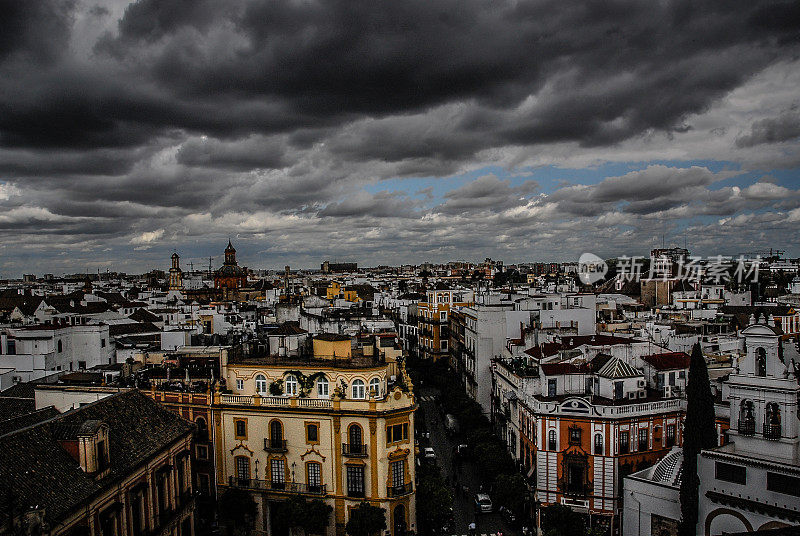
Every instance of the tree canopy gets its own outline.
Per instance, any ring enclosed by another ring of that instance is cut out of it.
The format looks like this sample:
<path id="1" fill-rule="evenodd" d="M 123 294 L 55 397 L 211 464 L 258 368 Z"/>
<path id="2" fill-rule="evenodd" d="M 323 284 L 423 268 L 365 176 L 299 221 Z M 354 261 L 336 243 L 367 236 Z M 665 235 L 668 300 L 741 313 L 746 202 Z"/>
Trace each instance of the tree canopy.
<path id="1" fill-rule="evenodd" d="M 347 534 L 351 536 L 373 536 L 386 529 L 386 524 L 385 509 L 374 506 L 365 501 L 351 511 L 350 518 L 345 527 Z"/>
<path id="2" fill-rule="evenodd" d="M 247 535 L 252 531 L 255 519 L 257 515 L 257 505 L 250 494 L 247 491 L 236 488 L 229 488 L 220 498 L 218 504 L 221 520 L 226 527 L 228 535 Z"/>
<path id="3" fill-rule="evenodd" d="M 306 534 L 323 534 L 330 518 L 333 508 L 319 499 L 315 499 L 308 501 L 301 496 L 293 496 L 286 501 L 278 504 L 278 517 L 281 524 L 288 527 L 298 527 L 303 529 Z"/>
<path id="4" fill-rule="evenodd" d="M 418 518 L 421 526 L 430 531 L 438 530 L 448 521 L 453 503 L 452 492 L 436 466 L 427 466 L 425 469 L 421 468 L 418 472 L 419 484 L 416 495 Z"/>

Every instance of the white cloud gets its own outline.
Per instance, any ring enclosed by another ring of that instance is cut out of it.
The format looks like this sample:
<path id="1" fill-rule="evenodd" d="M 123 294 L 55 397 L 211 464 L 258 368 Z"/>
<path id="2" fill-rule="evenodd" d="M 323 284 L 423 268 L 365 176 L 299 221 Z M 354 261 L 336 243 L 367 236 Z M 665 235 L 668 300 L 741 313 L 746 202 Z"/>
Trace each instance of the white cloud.
<path id="1" fill-rule="evenodd" d="M 145 232 L 135 237 L 130 240 L 130 244 L 137 245 L 145 245 L 150 244 L 157 241 L 163 237 L 166 231 L 162 228 L 154 231 Z"/>

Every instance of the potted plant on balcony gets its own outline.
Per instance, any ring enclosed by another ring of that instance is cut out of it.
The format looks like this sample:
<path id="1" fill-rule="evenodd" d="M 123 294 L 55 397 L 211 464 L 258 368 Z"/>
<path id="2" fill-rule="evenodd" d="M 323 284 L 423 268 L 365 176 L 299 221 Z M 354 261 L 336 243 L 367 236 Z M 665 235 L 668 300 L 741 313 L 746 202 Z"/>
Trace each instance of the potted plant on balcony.
<path id="1" fill-rule="evenodd" d="M 271 395 L 276 396 L 281 396 L 284 391 L 283 383 L 284 383 L 283 379 L 278 379 L 270 383 L 269 387 L 269 391 Z"/>

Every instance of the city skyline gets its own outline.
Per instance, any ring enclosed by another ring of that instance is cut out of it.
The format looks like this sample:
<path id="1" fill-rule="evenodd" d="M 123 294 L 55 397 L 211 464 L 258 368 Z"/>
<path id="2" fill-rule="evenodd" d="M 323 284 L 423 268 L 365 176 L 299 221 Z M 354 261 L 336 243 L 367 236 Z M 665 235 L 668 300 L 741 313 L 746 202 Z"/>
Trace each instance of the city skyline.
<path id="1" fill-rule="evenodd" d="M 0 277 L 113 269 L 135 273 L 162 266 L 175 248 L 188 263 L 219 256 L 229 236 L 235 241 L 243 265 L 266 268 L 313 267 L 326 258 L 350 259 L 367 266 L 492 257 L 508 261 L 575 260 L 586 250 L 604 257 L 644 254 L 664 241 L 704 256 L 786 248 L 788 257 L 800 256 L 800 174 L 796 6 L 791 3 L 680 4 L 587 6 L 516 2 L 491 7 L 479 2 L 323 4 L 206 1 L 184 6 L 144 1 L 20 3 L 0 17 L 0 181 Z"/>

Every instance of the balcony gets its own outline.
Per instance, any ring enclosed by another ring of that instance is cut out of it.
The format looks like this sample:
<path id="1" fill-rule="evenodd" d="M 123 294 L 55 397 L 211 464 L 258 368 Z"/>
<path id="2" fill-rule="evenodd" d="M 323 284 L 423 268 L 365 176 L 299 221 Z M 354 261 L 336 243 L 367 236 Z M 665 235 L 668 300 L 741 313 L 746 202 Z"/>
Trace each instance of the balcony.
<path id="1" fill-rule="evenodd" d="M 365 492 L 362 486 L 362 489 L 358 490 L 359 489 L 348 489 L 347 492 L 347 497 L 350 498 L 364 498 L 365 496 Z"/>
<path id="2" fill-rule="evenodd" d="M 764 424 L 763 435 L 765 439 L 772 440 L 779 440 L 781 436 L 782 430 L 780 424 Z"/>
<path id="3" fill-rule="evenodd" d="M 268 452 L 276 452 L 283 453 L 287 452 L 287 441 L 284 439 L 280 439 L 264 438 L 264 450 Z"/>
<path id="4" fill-rule="evenodd" d="M 388 486 L 388 497 L 398 497 L 410 494 L 413 490 L 413 484 L 410 482 L 399 486 Z"/>
<path id="5" fill-rule="evenodd" d="M 745 436 L 753 436 L 755 433 L 755 420 L 751 419 L 740 419 L 738 425 L 738 434 Z"/>
<path id="6" fill-rule="evenodd" d="M 564 495 L 572 497 L 586 497 L 591 495 L 593 489 L 592 487 L 592 483 L 585 480 L 585 475 L 583 475 L 576 481 L 571 481 L 565 476 L 558 479 L 557 484 L 559 489 Z"/>
<path id="7" fill-rule="evenodd" d="M 349 457 L 367 457 L 367 445 L 363 444 L 356 444 L 342 443 L 342 455 Z"/>
<path id="8" fill-rule="evenodd" d="M 326 485 L 311 485 L 295 482 L 281 482 L 268 480 L 252 479 L 242 479 L 231 477 L 229 479 L 229 486 L 243 489 L 261 491 L 267 492 L 271 491 L 295 494 L 322 496 L 326 495 Z"/>

